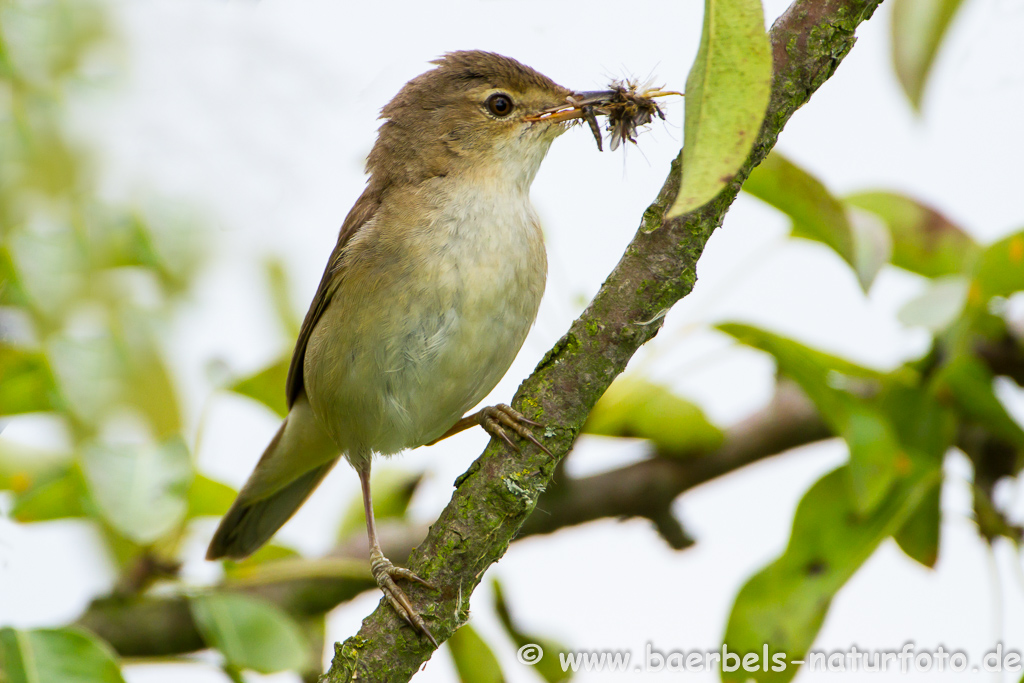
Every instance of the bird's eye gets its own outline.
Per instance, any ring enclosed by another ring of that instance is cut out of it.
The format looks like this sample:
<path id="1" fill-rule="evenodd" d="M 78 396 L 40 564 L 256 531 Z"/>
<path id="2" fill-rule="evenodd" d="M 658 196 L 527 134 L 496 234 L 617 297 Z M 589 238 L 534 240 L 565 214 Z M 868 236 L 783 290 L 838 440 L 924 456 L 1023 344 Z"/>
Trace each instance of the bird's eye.
<path id="1" fill-rule="evenodd" d="M 490 96 L 485 103 L 489 112 L 495 116 L 500 117 L 508 116 L 512 112 L 514 107 L 511 99 L 508 95 L 501 93 L 497 93 Z"/>

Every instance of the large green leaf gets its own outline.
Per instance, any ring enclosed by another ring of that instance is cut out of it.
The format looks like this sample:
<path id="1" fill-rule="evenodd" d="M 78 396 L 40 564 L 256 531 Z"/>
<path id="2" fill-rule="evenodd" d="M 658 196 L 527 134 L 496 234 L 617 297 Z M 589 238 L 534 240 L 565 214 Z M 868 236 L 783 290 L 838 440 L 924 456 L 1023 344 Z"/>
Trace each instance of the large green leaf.
<path id="1" fill-rule="evenodd" d="M 721 324 L 718 328 L 744 343 L 768 352 L 775 358 L 780 372 L 798 383 L 836 434 L 843 437 L 850 449 L 850 474 L 848 478 L 859 512 L 865 514 L 878 505 L 894 481 L 902 451 L 893 428 L 883 411 L 850 390 L 877 390 L 881 385 L 881 374 L 821 352 L 770 332 L 740 324 Z"/>
<path id="2" fill-rule="evenodd" d="M 979 262 L 975 276 L 975 282 L 982 300 L 986 301 L 993 296 L 1008 296 L 1018 291 L 1024 290 L 1024 230 L 1010 235 L 984 249 Z"/>
<path id="3" fill-rule="evenodd" d="M 810 174 L 777 152 L 772 152 L 750 175 L 742 189 L 785 213 L 793 222 L 793 236 L 818 241 L 828 246 L 853 267 L 862 286 L 866 290 L 883 264 L 889 259 L 892 241 L 878 231 L 884 232 L 884 228 L 872 229 L 870 222 L 851 221 L 842 202 L 833 196 L 823 184 Z"/>
<path id="4" fill-rule="evenodd" d="M 9 415 L 58 409 L 59 399 L 53 375 L 46 358 L 42 353 L 29 351 L 0 342 L 0 415 Z"/>
<path id="5" fill-rule="evenodd" d="M 115 654 L 105 643 L 86 631 L 77 628 L 22 630 L 3 628 L 0 632 L 0 677 L 5 683 L 124 683 Z"/>
<path id="6" fill-rule="evenodd" d="M 789 661 L 803 659 L 819 630 L 834 596 L 886 538 L 898 530 L 936 484 L 940 471 L 929 463 L 915 462 L 913 470 L 896 485 L 880 506 L 867 516 L 861 515 L 850 492 L 850 469 L 844 466 L 828 474 L 811 487 L 798 506 L 788 547 L 782 556 L 752 577 L 740 590 L 731 612 L 724 640 L 729 650 L 741 654 L 751 652 L 761 654 L 765 645 L 773 653 L 785 652 Z M 785 683 L 796 675 L 797 667 L 789 666 L 783 671 L 723 672 L 722 680 L 729 683 L 753 680 L 763 683 Z"/>
<path id="7" fill-rule="evenodd" d="M 617 379 L 600 399 L 589 416 L 582 432 L 598 435 L 643 438 L 651 441 L 660 454 L 678 456 L 706 453 L 720 446 L 723 436 L 721 430 L 712 425 L 698 406 L 673 394 L 668 388 L 645 380 L 625 377 Z"/>
<path id="8" fill-rule="evenodd" d="M 459 679 L 460 683 L 504 683 L 505 679 L 497 659 L 489 646 L 470 625 L 466 624 L 460 628 L 451 636 L 447 642 Z"/>
<path id="9" fill-rule="evenodd" d="M 158 445 L 110 445 L 95 443 L 84 448 L 81 460 L 83 472 L 90 493 L 104 519 L 123 536 L 139 544 L 152 543 L 175 528 L 183 519 L 188 508 L 187 495 L 194 472 L 187 448 L 180 439 L 175 438 Z"/>
<path id="10" fill-rule="evenodd" d="M 286 416 L 288 412 L 285 391 L 285 386 L 290 363 L 290 356 L 286 356 L 255 374 L 237 381 L 228 388 L 229 390 L 252 398 L 265 405 L 282 417 Z"/>
<path id="11" fill-rule="evenodd" d="M 906 95 L 915 109 L 920 109 L 925 84 L 944 36 L 962 0 L 893 0 L 892 38 L 892 55 L 897 76 Z"/>
<path id="12" fill-rule="evenodd" d="M 893 245 L 891 261 L 893 265 L 930 277 L 953 275 L 963 275 L 969 272 L 980 251 L 979 245 L 959 227 L 933 208 L 904 195 L 885 191 L 873 191 L 854 194 L 843 199 L 847 204 L 872 213 L 882 219 L 891 232 Z"/>
<path id="13" fill-rule="evenodd" d="M 772 70 L 771 48 L 764 26 L 764 17 L 760 0 L 705 0 L 704 22 L 700 46 L 686 83 L 686 92 L 682 178 L 678 195 L 668 214 L 670 218 L 695 209 L 713 199 L 732 179 L 745 161 L 760 130 L 770 97 Z"/>
<path id="14" fill-rule="evenodd" d="M 512 616 L 501 585 L 496 578 L 492 583 L 494 594 L 495 610 L 505 630 L 518 648 L 530 646 L 536 646 L 540 648 L 540 652 L 531 647 L 523 656 L 541 654 L 532 665 L 532 670 L 548 683 L 557 683 L 570 680 L 572 676 L 572 671 L 562 671 L 557 653 L 568 652 L 570 648 L 549 638 L 529 633 L 521 629 L 515 622 Z"/>
<path id="15" fill-rule="evenodd" d="M 222 653 L 230 665 L 263 673 L 300 669 L 305 665 L 308 651 L 300 628 L 287 613 L 265 601 L 239 594 L 225 593 L 213 593 L 192 598 L 190 603 L 193 615 L 205 642 Z"/>

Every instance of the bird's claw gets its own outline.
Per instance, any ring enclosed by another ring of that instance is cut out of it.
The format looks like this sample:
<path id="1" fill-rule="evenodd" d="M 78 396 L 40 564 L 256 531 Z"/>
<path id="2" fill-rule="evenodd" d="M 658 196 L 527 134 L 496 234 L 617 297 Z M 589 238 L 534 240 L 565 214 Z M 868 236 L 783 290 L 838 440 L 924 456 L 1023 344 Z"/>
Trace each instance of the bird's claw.
<path id="1" fill-rule="evenodd" d="M 399 588 L 394 579 L 398 578 L 417 582 L 431 589 L 437 589 L 432 584 L 417 575 L 409 569 L 395 566 L 384 556 L 379 548 L 374 548 L 371 553 L 371 569 L 375 580 L 389 602 L 398 614 L 412 627 L 428 638 L 436 649 L 438 643 L 406 594 Z"/>
<path id="2" fill-rule="evenodd" d="M 531 442 L 549 456 L 553 455 L 550 450 L 543 445 L 525 425 L 536 427 L 544 426 L 539 423 L 529 419 L 506 404 L 497 404 L 481 410 L 477 416 L 480 426 L 490 435 L 501 439 L 513 449 L 519 453 L 520 448 L 510 437 L 505 428 L 510 429 L 522 438 Z"/>

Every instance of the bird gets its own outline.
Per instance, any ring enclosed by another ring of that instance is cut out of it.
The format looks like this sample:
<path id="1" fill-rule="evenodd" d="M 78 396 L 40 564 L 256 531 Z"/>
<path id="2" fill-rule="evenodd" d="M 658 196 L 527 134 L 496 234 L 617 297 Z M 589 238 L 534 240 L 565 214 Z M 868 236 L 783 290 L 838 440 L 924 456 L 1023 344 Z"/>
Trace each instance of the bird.
<path id="1" fill-rule="evenodd" d="M 452 51 L 432 62 L 433 68 L 409 81 L 381 111 L 382 123 L 366 164 L 367 186 L 347 215 L 299 333 L 285 386 L 289 412 L 211 539 L 206 559 L 245 558 L 266 542 L 290 518 L 343 456 L 358 473 L 365 511 L 372 574 L 390 604 L 406 622 L 437 646 L 436 640 L 396 579 L 430 584 L 409 570 L 392 564 L 382 552 L 377 535 L 370 486 L 371 460 L 437 441 L 478 424 L 516 448 L 509 431 L 544 448 L 530 430 L 540 426 L 503 403 L 466 415 L 492 390 L 512 364 L 536 318 L 545 286 L 547 262 L 541 225 L 529 197 L 531 185 L 552 142 L 578 119 L 586 119 L 596 131 L 591 105 L 601 100 L 601 93 L 575 93 L 516 60 L 489 51 Z"/>

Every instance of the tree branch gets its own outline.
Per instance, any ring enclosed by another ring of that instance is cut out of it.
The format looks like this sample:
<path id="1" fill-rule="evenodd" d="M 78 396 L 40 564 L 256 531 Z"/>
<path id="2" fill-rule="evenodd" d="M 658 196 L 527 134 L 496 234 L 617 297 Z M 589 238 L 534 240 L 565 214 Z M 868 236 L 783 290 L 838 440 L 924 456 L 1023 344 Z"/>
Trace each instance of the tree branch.
<path id="1" fill-rule="evenodd" d="M 713 230 L 720 225 L 751 169 L 767 155 L 788 119 L 834 71 L 853 45 L 855 28 L 871 15 L 881 0 L 797 0 L 771 29 L 774 69 L 771 101 L 759 138 L 742 169 L 713 201 L 693 212 L 670 220 L 663 217 L 679 188 L 681 154 L 674 163 L 656 201 L 645 211 L 638 233 L 590 305 L 518 390 L 513 405 L 527 415 L 549 425 L 546 442 L 557 455 L 553 458 L 525 444 L 522 453 L 511 453 L 494 440 L 459 480 L 453 497 L 420 547 L 410 555 L 408 567 L 438 587 L 433 591 L 411 585 L 407 591 L 438 639 L 445 640 L 468 619 L 470 596 L 488 567 L 502 556 L 546 489 L 559 458 L 567 453 L 595 402 L 642 344 L 656 334 L 669 307 L 692 290 L 697 260 Z M 324 681 L 408 681 L 433 651 L 430 643 L 405 625 L 385 601 L 363 623 L 358 634 L 335 646 L 335 657 Z"/>

